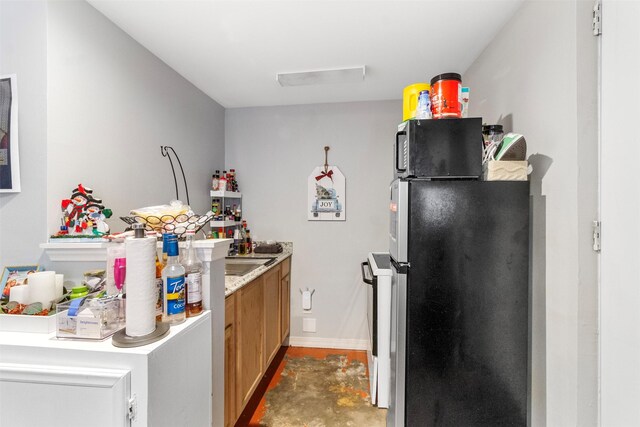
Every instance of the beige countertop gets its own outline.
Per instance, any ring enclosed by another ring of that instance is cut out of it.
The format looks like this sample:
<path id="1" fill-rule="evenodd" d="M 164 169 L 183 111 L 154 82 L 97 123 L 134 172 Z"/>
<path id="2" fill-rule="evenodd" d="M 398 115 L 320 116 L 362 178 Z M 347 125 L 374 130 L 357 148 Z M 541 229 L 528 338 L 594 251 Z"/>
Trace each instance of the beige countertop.
<path id="1" fill-rule="evenodd" d="M 273 256 L 277 257 L 275 262 L 267 266 L 261 266 L 254 270 L 242 276 L 225 276 L 225 297 L 230 295 L 267 271 L 281 263 L 284 260 L 292 255 L 293 247 L 292 242 L 279 242 L 283 247 L 283 252 L 276 254 L 261 254 L 239 255 L 234 258 L 261 258 Z"/>

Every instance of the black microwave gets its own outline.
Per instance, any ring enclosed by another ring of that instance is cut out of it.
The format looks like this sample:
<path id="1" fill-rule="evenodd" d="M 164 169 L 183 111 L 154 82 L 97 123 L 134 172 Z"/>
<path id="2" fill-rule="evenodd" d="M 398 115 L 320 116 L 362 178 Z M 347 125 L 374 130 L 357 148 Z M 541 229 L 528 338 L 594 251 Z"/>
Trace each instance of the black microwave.
<path id="1" fill-rule="evenodd" d="M 394 170 L 396 178 L 408 178 L 413 177 L 443 179 L 452 179 L 456 178 L 477 179 L 482 175 L 482 153 L 483 143 L 481 118 L 465 118 L 463 119 L 411 119 L 400 124 L 396 133 Z"/>

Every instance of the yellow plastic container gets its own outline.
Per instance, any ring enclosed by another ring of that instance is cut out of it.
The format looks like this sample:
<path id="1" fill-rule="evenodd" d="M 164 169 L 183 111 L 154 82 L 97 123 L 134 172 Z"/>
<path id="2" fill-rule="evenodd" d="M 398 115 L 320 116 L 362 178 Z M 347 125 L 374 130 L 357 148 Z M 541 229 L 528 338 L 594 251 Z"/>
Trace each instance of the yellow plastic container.
<path id="1" fill-rule="evenodd" d="M 416 109 L 418 104 L 418 98 L 421 91 L 426 90 L 430 90 L 430 84 L 426 83 L 415 83 L 404 88 L 403 93 L 403 121 L 410 119 L 415 117 L 416 113 Z"/>

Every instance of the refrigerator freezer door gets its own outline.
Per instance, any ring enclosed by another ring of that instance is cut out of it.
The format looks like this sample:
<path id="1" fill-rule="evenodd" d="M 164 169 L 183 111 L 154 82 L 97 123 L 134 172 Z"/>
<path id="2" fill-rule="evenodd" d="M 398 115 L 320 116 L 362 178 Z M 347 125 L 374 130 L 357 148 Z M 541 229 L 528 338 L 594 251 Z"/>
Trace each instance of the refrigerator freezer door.
<path id="1" fill-rule="evenodd" d="M 408 182 L 397 179 L 391 183 L 390 200 L 390 217 L 389 240 L 390 256 L 396 261 L 402 263 L 408 261 L 407 256 L 408 234 Z"/>
<path id="2" fill-rule="evenodd" d="M 387 427 L 401 426 L 405 426 L 405 388 L 406 384 L 405 371 L 406 349 L 406 336 L 407 278 L 407 274 L 400 273 L 398 269 L 403 269 L 392 261 L 391 300 L 391 349 L 390 384 L 389 403 L 387 415 Z"/>

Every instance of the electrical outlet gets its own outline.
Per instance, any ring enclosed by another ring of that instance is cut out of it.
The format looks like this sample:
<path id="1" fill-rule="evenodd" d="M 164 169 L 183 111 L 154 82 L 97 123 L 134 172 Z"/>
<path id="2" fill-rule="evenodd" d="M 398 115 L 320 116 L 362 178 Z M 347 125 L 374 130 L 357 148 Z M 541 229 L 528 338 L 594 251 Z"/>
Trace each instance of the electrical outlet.
<path id="1" fill-rule="evenodd" d="M 315 333 L 316 331 L 316 318 L 303 318 L 303 332 L 308 332 Z"/>

